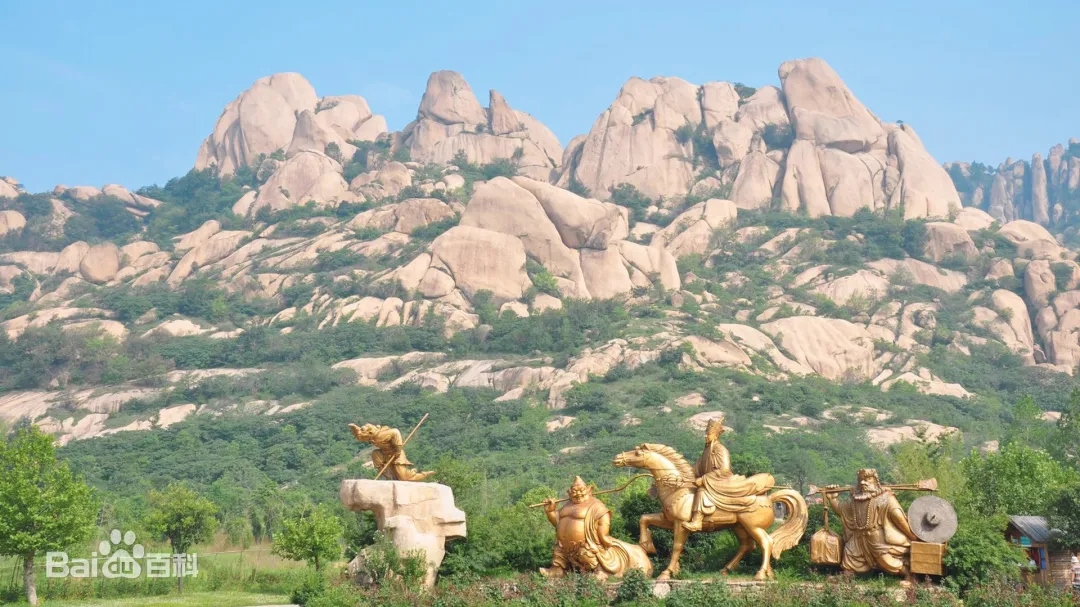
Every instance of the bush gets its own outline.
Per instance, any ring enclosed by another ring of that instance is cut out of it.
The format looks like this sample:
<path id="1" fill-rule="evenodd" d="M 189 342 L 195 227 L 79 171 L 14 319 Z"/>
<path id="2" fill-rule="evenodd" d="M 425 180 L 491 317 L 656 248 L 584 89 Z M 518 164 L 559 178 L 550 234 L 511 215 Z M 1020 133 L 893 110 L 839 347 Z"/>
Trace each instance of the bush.
<path id="1" fill-rule="evenodd" d="M 590 383 L 577 384 L 565 392 L 566 403 L 568 408 L 584 411 L 595 412 L 600 412 L 606 410 L 608 406 L 608 402 L 605 394 L 600 388 Z"/>
<path id="2" fill-rule="evenodd" d="M 650 384 L 643 389 L 640 397 L 639 404 L 646 407 L 654 407 L 662 405 L 667 401 L 669 396 L 667 388 L 660 384 Z"/>
<path id="3" fill-rule="evenodd" d="M 765 126 L 762 134 L 762 138 L 769 150 L 773 150 L 777 149 L 784 150 L 789 149 L 794 140 L 795 136 L 793 128 L 791 124 L 779 125 L 770 123 Z"/>
<path id="4" fill-rule="evenodd" d="M 644 221 L 646 216 L 646 211 L 649 206 L 653 205 L 653 200 L 646 196 L 631 184 L 625 183 L 619 183 L 612 190 L 611 201 L 618 205 L 627 207 L 631 212 L 631 217 L 633 221 Z"/>
<path id="5" fill-rule="evenodd" d="M 410 235 L 413 239 L 425 241 L 432 241 L 437 237 L 451 228 L 457 226 L 461 216 L 455 214 L 454 216 L 419 227 L 413 230 Z"/>
<path id="6" fill-rule="evenodd" d="M 666 607 L 733 607 L 737 604 L 735 599 L 728 589 L 727 584 L 722 582 L 705 584 L 701 583 L 695 583 L 679 586 L 672 590 L 666 600 Z"/>
<path id="7" fill-rule="evenodd" d="M 652 589 L 652 584 L 648 577 L 639 569 L 631 569 L 623 576 L 622 581 L 616 592 L 614 600 L 614 604 L 632 603 L 644 600 L 651 597 Z"/>
<path id="8" fill-rule="evenodd" d="M 1011 544 L 1004 538 L 1007 519 L 1003 516 L 981 517 L 972 513 L 962 517 L 964 524 L 960 525 L 956 534 L 951 540 L 944 561 L 948 574 L 944 581 L 948 586 L 961 590 L 965 590 L 989 583 L 1008 583 L 1018 579 L 1020 568 L 1026 561 L 1021 548 Z"/>
<path id="9" fill-rule="evenodd" d="M 289 599 L 291 603 L 298 605 L 302 607 L 307 606 L 315 598 L 323 594 L 327 587 L 325 576 L 320 572 L 312 570 L 302 579 L 300 584 L 291 590 L 289 594 Z"/>

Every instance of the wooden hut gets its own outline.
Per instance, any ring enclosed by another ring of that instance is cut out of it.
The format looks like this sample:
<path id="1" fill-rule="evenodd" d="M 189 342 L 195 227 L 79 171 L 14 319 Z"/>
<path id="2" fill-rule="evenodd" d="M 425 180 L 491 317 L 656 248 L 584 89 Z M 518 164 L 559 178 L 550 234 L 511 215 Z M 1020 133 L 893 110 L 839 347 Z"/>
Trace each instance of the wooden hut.
<path id="1" fill-rule="evenodd" d="M 1071 582 L 1071 554 L 1065 550 L 1055 550 L 1050 546 L 1051 530 L 1045 518 L 1040 516 L 1009 516 L 1009 524 L 1006 531 L 1006 535 L 1010 542 L 1023 546 L 1030 560 L 1034 562 L 1034 569 L 1026 573 L 1025 577 L 1036 583 L 1043 584 L 1052 584 L 1062 588 Z"/>

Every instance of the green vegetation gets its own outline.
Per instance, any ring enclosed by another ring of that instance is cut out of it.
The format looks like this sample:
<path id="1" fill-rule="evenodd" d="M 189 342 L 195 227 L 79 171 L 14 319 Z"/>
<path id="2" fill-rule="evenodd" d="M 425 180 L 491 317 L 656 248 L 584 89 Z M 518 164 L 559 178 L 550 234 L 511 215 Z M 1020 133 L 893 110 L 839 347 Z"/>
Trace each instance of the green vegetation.
<path id="1" fill-rule="evenodd" d="M 793 126 L 789 123 L 783 125 L 779 125 L 770 123 L 765 126 L 762 134 L 762 138 L 769 150 L 787 150 L 793 142 L 795 137 Z"/>
<path id="2" fill-rule="evenodd" d="M 37 605 L 35 561 L 38 555 L 51 550 L 62 550 L 86 540 L 92 530 L 97 507 L 91 489 L 71 471 L 67 462 L 57 460 L 52 437 L 33 428 L 20 430 L 0 443 L 0 468 L 6 472 L 0 477 L 0 555 L 18 556 L 23 561 L 22 583 L 26 598 L 31 605 Z"/>
<path id="3" fill-rule="evenodd" d="M 186 554 L 193 545 L 211 540 L 217 525 L 217 507 L 211 502 L 184 485 L 170 484 L 164 491 L 149 491 L 149 511 L 146 526 L 149 531 L 160 539 L 167 540 L 175 555 Z M 178 592 L 183 593 L 183 572 L 179 571 L 177 575 Z"/>
<path id="4" fill-rule="evenodd" d="M 170 179 L 164 187 L 152 186 L 141 188 L 138 193 L 165 203 L 153 209 L 147 219 L 147 237 L 165 249 L 171 249 L 173 237 L 194 230 L 208 220 L 217 219 L 224 225 L 236 222 L 237 218 L 231 212 L 231 208 L 244 193 L 244 186 L 255 187 L 257 183 L 252 169 L 248 167 L 238 168 L 234 174 L 222 177 L 216 166 L 199 171 L 192 170 L 182 177 Z"/>
<path id="5" fill-rule="evenodd" d="M 641 221 L 645 221 L 647 214 L 647 208 L 653 205 L 654 201 L 643 194 L 633 185 L 626 183 L 621 183 L 612 188 L 611 202 L 626 207 L 630 210 L 631 223 L 635 223 Z"/>
<path id="6" fill-rule="evenodd" d="M 313 566 L 316 572 L 321 571 L 321 566 L 339 557 L 341 552 L 342 525 L 336 515 L 325 505 L 314 507 L 306 505 L 283 520 L 281 530 L 273 539 L 273 553 L 291 560 L 304 561 Z"/>
<path id="7" fill-rule="evenodd" d="M 127 211 L 123 202 L 111 196 L 102 195 L 91 199 L 82 205 L 71 205 L 81 212 L 69 218 L 64 225 L 64 234 L 69 241 L 86 241 L 92 243 L 108 240 L 122 242 L 140 230 L 141 226 L 140 222 L 134 215 Z"/>

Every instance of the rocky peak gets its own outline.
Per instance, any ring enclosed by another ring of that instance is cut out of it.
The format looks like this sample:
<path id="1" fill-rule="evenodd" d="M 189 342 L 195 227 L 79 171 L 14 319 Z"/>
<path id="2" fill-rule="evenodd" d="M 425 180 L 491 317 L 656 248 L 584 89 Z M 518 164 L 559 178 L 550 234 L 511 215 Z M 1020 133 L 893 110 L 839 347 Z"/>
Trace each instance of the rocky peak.
<path id="1" fill-rule="evenodd" d="M 513 159 L 521 173 L 535 179 L 549 181 L 554 170 L 558 168 L 563 151 L 554 133 L 531 115 L 511 108 L 503 96 L 494 90 L 490 91 L 488 109 L 482 107 L 468 84 L 460 74 L 450 71 L 438 71 L 430 76 L 415 120 L 404 128 L 401 139 L 413 160 L 425 163 L 449 164 L 460 151 L 471 163 L 486 164 L 501 159 Z"/>
<path id="2" fill-rule="evenodd" d="M 797 138 L 807 140 L 818 146 L 831 147 L 850 153 L 864 152 L 885 147 L 885 136 L 880 120 L 866 109 L 843 83 L 838 74 L 824 61 L 818 58 L 810 58 L 784 62 L 778 70 L 788 111 Z"/>
<path id="3" fill-rule="evenodd" d="M 326 144 L 333 142 L 339 145 L 350 140 L 373 140 L 386 130 L 385 118 L 372 115 L 364 98 L 353 95 L 319 99 L 310 83 L 298 73 L 281 73 L 259 79 L 225 107 L 212 132 L 202 144 L 194 167 L 201 170 L 216 164 L 222 174 L 230 174 L 242 166 L 251 166 L 261 157 L 269 157 L 279 150 L 293 155 L 306 149 L 324 153 Z"/>
<path id="4" fill-rule="evenodd" d="M 418 120 L 427 119 L 449 125 L 458 124 L 472 126 L 488 123 L 486 113 L 478 101 L 471 88 L 460 73 L 444 70 L 431 73 L 418 112 Z"/>
<path id="5" fill-rule="evenodd" d="M 787 210 L 804 209 L 813 216 L 832 214 L 850 216 L 863 206 L 872 209 L 903 208 L 907 217 L 946 217 L 951 209 L 960 207 L 959 197 L 944 170 L 938 167 L 909 126 L 885 125 L 860 102 L 825 61 L 814 58 L 785 62 L 778 70 L 782 89 L 769 85 L 756 90 L 723 82 L 711 82 L 699 87 L 677 78 L 629 79 L 612 104 L 595 122 L 587 135 L 574 139 L 568 147 L 558 184 L 566 188 L 578 183 L 600 198 L 607 198 L 614 187 L 626 182 L 653 199 L 685 197 L 688 193 L 730 188 L 730 198 L 741 209 L 757 209 L 779 203 Z"/>
<path id="6" fill-rule="evenodd" d="M 961 195 L 964 204 L 985 210 L 997 221 L 1003 223 L 1016 220 L 1029 220 L 1044 226 L 1063 227 L 1067 217 L 1068 202 L 1080 191 L 1080 143 L 1073 137 L 1067 147 L 1060 144 L 1051 147 L 1045 159 L 1041 153 L 1034 153 L 1030 161 L 1007 158 L 995 168 L 978 162 L 951 162 L 944 165 Z"/>

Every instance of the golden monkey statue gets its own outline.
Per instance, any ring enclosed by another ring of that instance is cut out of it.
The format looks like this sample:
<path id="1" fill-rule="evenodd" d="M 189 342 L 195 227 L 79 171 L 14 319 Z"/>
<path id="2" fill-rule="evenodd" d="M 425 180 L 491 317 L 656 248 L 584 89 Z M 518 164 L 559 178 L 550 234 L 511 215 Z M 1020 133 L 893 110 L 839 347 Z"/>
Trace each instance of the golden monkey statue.
<path id="1" fill-rule="evenodd" d="M 381 470 L 390 458 L 395 458 L 393 462 L 385 471 L 385 476 L 391 480 L 410 481 L 422 481 L 433 475 L 434 471 L 419 472 L 414 468 L 410 468 L 413 464 L 407 458 L 403 449 L 403 439 L 400 431 L 394 428 L 369 424 L 358 426 L 354 424 L 348 424 L 356 440 L 371 443 L 375 448 L 371 455 L 372 462 L 376 470 Z"/>

